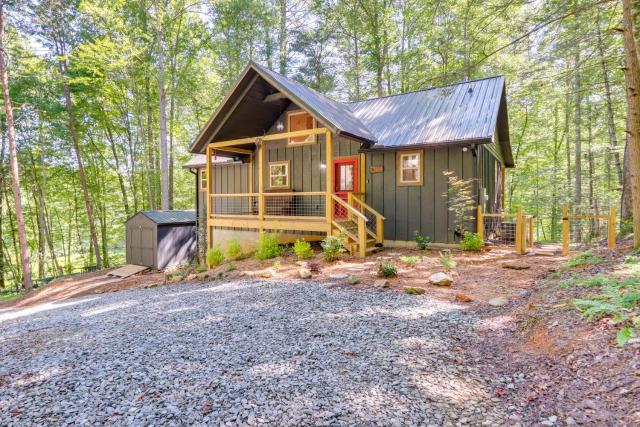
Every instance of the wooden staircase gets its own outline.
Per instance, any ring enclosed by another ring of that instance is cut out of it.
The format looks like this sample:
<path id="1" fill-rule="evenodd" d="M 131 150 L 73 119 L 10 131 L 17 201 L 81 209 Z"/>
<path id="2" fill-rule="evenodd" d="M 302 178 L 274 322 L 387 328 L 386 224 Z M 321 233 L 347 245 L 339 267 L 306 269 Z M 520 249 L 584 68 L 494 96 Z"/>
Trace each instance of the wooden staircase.
<path id="1" fill-rule="evenodd" d="M 364 257 L 382 249 L 384 238 L 384 217 L 350 192 L 348 201 L 343 200 L 334 194 L 335 208 L 340 210 L 343 214 L 341 218 L 333 218 L 332 223 L 333 227 L 332 234 L 336 236 L 342 236 L 344 240 L 343 244 L 352 255 L 356 255 Z"/>

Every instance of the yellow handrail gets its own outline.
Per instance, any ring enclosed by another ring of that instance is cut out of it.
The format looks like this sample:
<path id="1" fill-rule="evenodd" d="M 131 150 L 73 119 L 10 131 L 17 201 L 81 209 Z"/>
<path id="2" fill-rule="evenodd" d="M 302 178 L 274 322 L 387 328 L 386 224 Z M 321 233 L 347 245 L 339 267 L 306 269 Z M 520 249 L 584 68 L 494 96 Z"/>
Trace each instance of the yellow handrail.
<path id="1" fill-rule="evenodd" d="M 358 197 L 354 197 L 354 200 L 359 203 L 362 207 L 369 211 L 376 216 L 382 218 L 380 219 L 386 220 L 386 219 L 383 215 L 378 212 L 365 202 L 359 198 Z M 360 195 L 364 195 L 364 193 L 352 193 L 356 196 Z"/>
<path id="2" fill-rule="evenodd" d="M 360 218 L 366 222 L 368 222 L 368 219 L 360 212 L 346 202 L 341 198 L 338 196 L 334 194 L 332 194 L 332 199 L 339 204 L 345 208 L 350 213 Z"/>

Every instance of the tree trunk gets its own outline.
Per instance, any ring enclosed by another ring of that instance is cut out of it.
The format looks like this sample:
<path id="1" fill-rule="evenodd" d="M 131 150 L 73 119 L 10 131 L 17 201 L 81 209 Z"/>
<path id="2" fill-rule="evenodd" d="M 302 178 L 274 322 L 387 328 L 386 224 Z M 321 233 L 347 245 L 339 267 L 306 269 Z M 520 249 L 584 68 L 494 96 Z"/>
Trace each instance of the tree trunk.
<path id="1" fill-rule="evenodd" d="M 166 114 L 166 100 L 164 76 L 164 53 L 163 30 L 161 27 L 157 32 L 158 63 L 159 119 L 160 147 L 160 163 L 161 185 L 161 210 L 170 210 L 169 195 L 169 170 L 168 147 L 167 137 Z M 158 25 L 162 25 L 160 22 Z"/>
<path id="2" fill-rule="evenodd" d="M 279 46 L 279 73 L 284 76 L 288 75 L 287 74 L 288 58 L 288 48 L 287 19 L 287 0 L 278 0 L 279 8 L 279 32 L 278 36 Z"/>
<path id="3" fill-rule="evenodd" d="M 2 142 L 0 148 L 0 289 L 5 289 L 5 268 L 4 247 L 3 226 L 2 228 L 3 220 L 3 206 L 2 199 L 3 201 L 4 184 L 5 174 L 4 165 L 4 161 L 6 146 L 6 141 L 4 131 L 2 134 Z"/>
<path id="4" fill-rule="evenodd" d="M 631 0 L 623 0 L 623 22 L 625 57 L 625 77 L 627 89 L 628 135 L 627 139 L 629 163 L 628 167 L 629 181 L 629 189 L 631 194 L 634 238 L 634 247 L 640 246 L 640 62 L 634 36 L 631 6 Z"/>
<path id="5" fill-rule="evenodd" d="M 155 179 L 156 175 L 155 170 L 155 153 L 153 131 L 153 115 L 151 103 L 151 92 L 149 78 L 147 75 L 145 78 L 146 103 L 147 121 L 147 153 L 148 157 L 147 174 L 147 179 L 149 202 L 149 209 L 153 210 L 157 207 L 155 194 L 156 188 Z"/>
<path id="6" fill-rule="evenodd" d="M 582 178 L 581 159 L 582 155 L 581 146 L 582 105 L 581 98 L 581 78 L 579 70 L 580 58 L 580 51 L 578 46 L 575 53 L 575 68 L 574 87 L 573 87 L 575 99 L 575 155 L 574 159 L 575 167 L 574 171 L 575 187 L 574 201 L 575 205 L 574 209 L 580 212 L 582 200 Z M 576 221 L 575 234 L 576 241 L 581 241 L 581 228 L 580 221 Z"/>
<path id="7" fill-rule="evenodd" d="M 16 217 L 20 247 L 20 255 L 24 288 L 29 292 L 32 288 L 32 281 L 30 263 L 23 212 L 22 208 L 19 169 L 15 136 L 14 121 L 9 89 L 9 79 L 4 56 L 5 48 L 5 43 L 4 0 L 0 0 L 0 72 L 2 80 L 2 87 L 4 108 L 6 119 L 10 169 Z"/>

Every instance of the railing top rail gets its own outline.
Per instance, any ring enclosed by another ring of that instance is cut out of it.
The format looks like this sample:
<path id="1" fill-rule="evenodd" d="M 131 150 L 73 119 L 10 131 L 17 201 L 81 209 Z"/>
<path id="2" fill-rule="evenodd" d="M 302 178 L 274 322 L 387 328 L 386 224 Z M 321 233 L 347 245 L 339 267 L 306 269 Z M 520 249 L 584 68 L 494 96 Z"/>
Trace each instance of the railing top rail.
<path id="1" fill-rule="evenodd" d="M 353 199 L 363 207 L 375 215 L 383 219 L 383 220 L 387 220 L 386 219 L 383 215 L 378 212 L 365 202 L 357 197 Z M 354 195 L 363 194 L 365 193 L 353 193 Z"/>
<path id="2" fill-rule="evenodd" d="M 334 194 L 332 194 L 332 196 L 333 200 L 337 202 L 346 209 L 350 213 L 362 219 L 366 222 L 368 222 L 368 219 L 360 212 L 354 208 L 338 196 Z"/>
<path id="3" fill-rule="evenodd" d="M 209 195 L 214 198 L 219 197 L 221 198 L 226 197 L 246 197 L 259 196 L 259 193 L 213 193 Z"/>
<path id="4" fill-rule="evenodd" d="M 485 217 L 502 217 L 500 218 L 509 217 L 515 217 L 518 215 L 514 213 L 482 213 L 482 216 Z"/>
<path id="5" fill-rule="evenodd" d="M 262 193 L 266 197 L 289 196 L 322 196 L 326 195 L 326 192 L 318 191 L 313 192 L 284 192 Z M 260 196 L 261 193 L 254 193 L 213 193 L 209 195 L 212 197 L 216 197 L 220 198 L 229 197 L 245 197 Z"/>

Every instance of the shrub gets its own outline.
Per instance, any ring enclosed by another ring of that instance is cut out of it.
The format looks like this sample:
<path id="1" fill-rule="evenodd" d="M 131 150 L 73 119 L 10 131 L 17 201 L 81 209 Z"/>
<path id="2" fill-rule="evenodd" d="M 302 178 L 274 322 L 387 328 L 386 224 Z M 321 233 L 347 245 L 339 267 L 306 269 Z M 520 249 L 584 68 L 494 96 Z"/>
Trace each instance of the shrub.
<path id="1" fill-rule="evenodd" d="M 397 276 L 397 267 L 392 263 L 388 261 L 383 261 L 385 262 L 380 262 L 377 267 L 378 275 L 384 277 L 393 277 Z"/>
<path id="2" fill-rule="evenodd" d="M 232 238 L 228 240 L 227 245 L 227 255 L 228 259 L 233 260 L 235 260 L 241 258 L 243 254 L 243 251 L 239 241 L 237 238 Z"/>
<path id="3" fill-rule="evenodd" d="M 299 259 L 307 259 L 313 257 L 313 251 L 309 242 L 302 240 L 296 240 L 293 246 L 293 250 L 296 255 Z"/>
<path id="4" fill-rule="evenodd" d="M 198 273 L 202 273 L 206 271 L 207 271 L 207 266 L 203 264 L 198 264 L 197 266 L 196 264 L 195 271 Z"/>
<path id="5" fill-rule="evenodd" d="M 259 260 L 264 260 L 274 258 L 281 254 L 281 248 L 278 242 L 278 233 L 268 233 L 261 231 L 259 237 L 258 244 L 258 248 L 255 253 L 255 258 Z"/>
<path id="6" fill-rule="evenodd" d="M 423 250 L 427 249 L 428 245 L 431 241 L 431 239 L 427 236 L 422 235 L 418 230 L 415 230 L 414 234 L 416 243 L 418 248 L 421 250 Z"/>
<path id="7" fill-rule="evenodd" d="M 452 256 L 450 251 L 440 251 L 439 256 L 440 262 L 443 267 L 448 270 L 455 268 L 457 264 L 455 260 L 453 260 Z"/>
<path id="8" fill-rule="evenodd" d="M 340 254 L 346 251 L 342 244 L 342 239 L 338 237 L 334 236 L 328 236 L 323 240 L 321 242 L 321 246 L 323 250 L 323 256 L 326 261 L 333 261 L 339 258 Z"/>
<path id="9" fill-rule="evenodd" d="M 209 266 L 217 266 L 221 264 L 225 259 L 224 254 L 220 248 L 219 244 L 214 247 L 207 250 L 206 259 Z"/>
<path id="10" fill-rule="evenodd" d="M 413 267 L 417 264 L 420 259 L 418 256 L 400 256 L 400 261 L 404 264 L 409 267 Z"/>
<path id="11" fill-rule="evenodd" d="M 480 251 L 484 245 L 483 241 L 477 233 L 464 232 L 462 240 L 460 242 L 460 246 L 463 251 Z"/>

